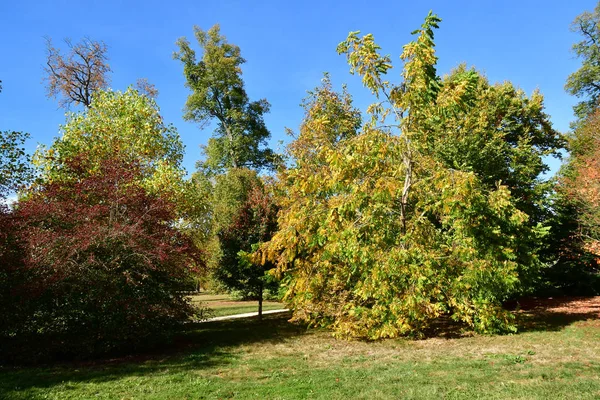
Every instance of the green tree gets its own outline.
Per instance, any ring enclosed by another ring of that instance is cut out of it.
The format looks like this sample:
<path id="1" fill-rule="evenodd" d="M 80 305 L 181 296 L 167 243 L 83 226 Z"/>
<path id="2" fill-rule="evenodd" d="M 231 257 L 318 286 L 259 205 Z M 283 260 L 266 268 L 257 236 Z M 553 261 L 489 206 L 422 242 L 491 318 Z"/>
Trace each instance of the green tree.
<path id="1" fill-rule="evenodd" d="M 598 101 L 600 97 L 600 2 L 591 13 L 587 11 L 576 17 L 572 24 L 571 29 L 582 36 L 583 40 L 573 45 L 573 50 L 577 57 L 582 60 L 582 65 L 580 69 L 568 76 L 565 88 L 569 93 L 583 99 L 574 108 L 576 116 L 581 119 L 592 112 L 598 105 Z"/>
<path id="2" fill-rule="evenodd" d="M 264 290 L 277 291 L 277 284 L 271 275 L 266 274 L 274 265 L 264 265 L 251 259 L 250 255 L 255 247 L 269 240 L 276 227 L 276 208 L 269 185 L 265 184 L 255 171 L 244 168 L 235 168 L 214 177 L 214 185 L 209 186 L 212 193 L 211 213 L 212 219 L 212 240 L 209 245 L 211 274 L 218 284 L 228 290 L 235 291 L 246 299 L 258 300 L 261 312 Z M 207 181 L 204 175 L 196 173 L 196 179 L 203 177 Z"/>
<path id="3" fill-rule="evenodd" d="M 270 134 L 264 122 L 263 115 L 269 112 L 270 105 L 265 99 L 251 102 L 244 88 L 241 65 L 245 62 L 238 46 L 228 43 L 225 37 L 221 35 L 219 26 L 215 25 L 206 32 L 194 26 L 195 36 L 202 50 L 202 58 L 198 61 L 189 41 L 185 38 L 181 38 L 177 41 L 178 51 L 174 53 L 174 58 L 182 61 L 187 86 L 192 92 L 186 101 L 184 119 L 199 123 L 202 128 L 213 120 L 217 120 L 217 127 L 213 136 L 204 148 L 205 162 L 199 163 L 199 167 L 209 172 L 218 173 L 230 168 L 273 169 L 279 158 L 266 146 Z"/>
<path id="4" fill-rule="evenodd" d="M 421 28 L 414 32 L 416 39 L 403 47 L 402 83 L 392 84 L 385 77 L 392 66 L 389 56 L 382 56 L 372 34 L 361 37 L 354 31 L 338 47 L 338 52 L 346 54 L 353 73 L 357 73 L 377 100 L 368 109 L 369 117 L 361 129 L 359 114 L 352 106 L 349 95 L 333 93 L 328 81 L 305 102 L 306 114 L 297 139 L 289 146 L 294 165 L 280 174 L 279 231 L 255 256 L 277 263 L 277 273 L 287 281 L 286 300 L 294 310 L 294 318 L 331 327 L 340 335 L 376 338 L 422 333 L 432 320 L 445 313 L 481 332 L 514 330 L 512 315 L 502 308 L 502 302 L 522 289 L 521 279 L 534 273 L 541 265 L 535 249 L 548 230 L 526 213 L 535 208 L 527 199 L 529 185 L 536 185 L 538 173 L 546 168 L 541 161 L 543 155 L 555 152 L 560 139 L 543 114 L 542 97 L 537 94 L 529 98 L 509 85 L 491 85 L 475 71 L 461 67 L 445 78 L 437 76 L 433 34 L 440 20 L 430 13 Z M 529 160 L 527 172 L 514 170 L 524 160 Z M 499 102 L 495 106 L 483 107 L 489 101 Z"/>
<path id="5" fill-rule="evenodd" d="M 215 277 L 229 289 L 238 291 L 244 298 L 258 300 L 258 316 L 262 319 L 262 304 L 265 291 L 276 292 L 279 284 L 269 272 L 275 266 L 271 263 L 260 263 L 253 259 L 251 254 L 261 244 L 270 240 L 277 227 L 276 217 L 277 211 L 270 185 L 266 185 L 258 179 L 252 181 L 252 187 L 247 192 L 246 200 L 236 208 L 236 212 L 228 226 L 218 232 L 219 239 L 221 246 L 222 256 L 219 268 L 215 270 Z"/>
<path id="6" fill-rule="evenodd" d="M 72 43 L 69 39 L 65 39 L 65 43 L 69 49 L 69 53 L 65 56 L 52 43 L 51 38 L 46 38 L 47 60 L 45 69 L 47 85 L 48 97 L 59 98 L 59 106 L 67 108 L 72 104 L 81 104 L 88 108 L 91 104 L 93 95 L 98 91 L 107 88 L 109 83 L 108 75 L 111 71 L 107 56 L 107 45 L 103 42 L 85 38 L 79 43 Z"/>
<path id="7" fill-rule="evenodd" d="M 144 186 L 150 191 L 159 191 L 172 197 L 180 195 L 183 190 L 183 171 L 180 165 L 183 157 L 184 147 L 174 126 L 165 124 L 155 101 L 137 90 L 130 88 L 124 92 L 116 91 L 98 91 L 89 107 L 82 111 L 68 114 L 67 121 L 61 128 L 61 134 L 49 148 L 43 148 L 36 153 L 35 161 L 42 171 L 42 179 L 50 181 L 57 180 L 67 180 L 71 178 L 70 170 L 65 167 L 71 159 L 84 155 L 90 174 L 97 170 L 104 160 L 113 158 L 116 153 L 126 162 L 139 162 Z"/>
<path id="8" fill-rule="evenodd" d="M 6 130 L 8 131 L 0 131 L 0 199 L 4 198 L 12 192 L 16 191 L 23 185 L 31 180 L 33 173 L 30 163 L 30 157 L 26 153 L 24 147 L 25 141 L 29 138 L 29 134 L 16 131 Z M 0 93 L 2 90 L 2 81 L 0 81 Z"/>
<path id="9" fill-rule="evenodd" d="M 0 131 L 0 198 L 4 198 L 12 192 L 16 191 L 23 185 L 30 181 L 33 172 L 31 168 L 29 158 L 24 149 L 25 141 L 30 137 L 27 133 L 12 131 Z"/>

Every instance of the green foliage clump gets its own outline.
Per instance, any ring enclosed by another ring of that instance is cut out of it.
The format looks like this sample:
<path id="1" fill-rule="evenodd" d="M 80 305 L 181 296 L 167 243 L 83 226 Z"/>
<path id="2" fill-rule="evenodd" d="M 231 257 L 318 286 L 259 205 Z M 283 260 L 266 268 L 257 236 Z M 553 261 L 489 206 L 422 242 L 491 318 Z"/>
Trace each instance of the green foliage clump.
<path id="1" fill-rule="evenodd" d="M 600 98 L 600 48 L 599 44 L 600 38 L 600 2 L 595 8 L 593 12 L 585 12 L 575 18 L 571 26 L 571 30 L 581 35 L 584 39 L 573 45 L 573 50 L 576 56 L 582 60 L 582 65 L 579 70 L 569 75 L 565 88 L 569 93 L 583 99 L 573 108 L 578 119 L 582 119 L 593 112 L 598 105 Z"/>
<path id="2" fill-rule="evenodd" d="M 173 56 L 183 63 L 187 87 L 192 91 L 186 102 L 184 118 L 204 126 L 214 120 L 218 121 L 215 133 L 204 148 L 206 159 L 198 165 L 206 173 L 221 173 L 231 168 L 273 169 L 280 160 L 278 156 L 266 146 L 270 133 L 265 124 L 263 115 L 269 112 L 270 106 L 266 99 L 251 102 L 244 88 L 241 65 L 245 63 L 239 47 L 226 41 L 225 37 L 221 35 L 219 25 L 215 25 L 206 32 L 195 26 L 194 30 L 195 36 L 203 52 L 200 60 L 196 60 L 196 53 L 186 38 L 179 39 L 177 45 L 179 49 Z"/>

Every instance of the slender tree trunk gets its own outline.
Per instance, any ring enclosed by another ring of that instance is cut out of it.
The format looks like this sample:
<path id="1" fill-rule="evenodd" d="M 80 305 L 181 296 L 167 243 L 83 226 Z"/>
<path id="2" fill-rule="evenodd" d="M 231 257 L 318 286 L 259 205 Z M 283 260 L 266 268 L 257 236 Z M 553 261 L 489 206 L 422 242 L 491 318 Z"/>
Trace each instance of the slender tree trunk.
<path id="1" fill-rule="evenodd" d="M 258 309 L 258 316 L 259 320 L 262 320 L 263 299 L 263 284 L 261 280 L 259 288 L 259 295 L 258 302 L 259 300 Z"/>
<path id="2" fill-rule="evenodd" d="M 229 151 L 233 168 L 238 168 L 238 165 L 236 155 L 233 147 L 234 145 L 234 138 L 230 128 L 226 123 L 223 123 L 224 126 L 226 131 L 230 146 Z"/>

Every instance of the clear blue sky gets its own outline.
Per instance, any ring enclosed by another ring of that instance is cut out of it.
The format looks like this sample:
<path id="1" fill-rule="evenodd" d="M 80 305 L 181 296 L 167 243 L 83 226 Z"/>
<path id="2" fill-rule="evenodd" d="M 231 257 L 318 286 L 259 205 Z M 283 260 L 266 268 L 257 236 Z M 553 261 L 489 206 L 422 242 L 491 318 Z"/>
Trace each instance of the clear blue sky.
<path id="1" fill-rule="evenodd" d="M 69 37 L 75 41 L 85 36 L 108 43 L 113 89 L 124 89 L 141 77 L 148 78 L 160 91 L 158 102 L 165 120 L 176 126 L 186 146 L 184 165 L 188 171 L 193 171 L 195 162 L 200 156 L 199 145 L 206 143 L 212 132 L 182 120 L 181 111 L 187 96 L 181 65 L 171 57 L 178 37 L 185 36 L 192 39 L 192 25 L 207 29 L 218 22 L 229 41 L 241 47 L 243 57 L 248 61 L 244 66 L 244 79 L 251 99 L 267 98 L 273 107 L 266 119 L 275 148 L 279 140 L 288 141 L 284 128 L 297 129 L 303 114 L 299 105 L 307 90 L 317 86 L 324 71 L 329 71 L 336 86 L 348 83 L 357 105 L 364 109 L 369 100 L 357 77 L 349 75 L 345 59 L 335 53 L 336 46 L 352 29 L 374 34 L 376 40 L 397 64 L 402 45 L 410 40 L 410 32 L 419 27 L 430 8 L 443 19 L 436 37 L 440 74 L 463 62 L 474 66 L 485 73 L 492 82 L 509 80 L 529 93 L 538 87 L 546 97 L 546 109 L 556 129 L 566 132 L 572 118 L 572 106 L 576 100 L 565 93 L 563 88 L 566 77 L 580 66 L 570 51 L 571 44 L 580 39 L 568 29 L 575 16 L 596 6 L 592 0 L 418 1 L 272 1 L 127 1 L 1 0 L 0 5 L 0 77 L 4 88 L 0 96 L 0 130 L 22 130 L 33 135 L 27 150 L 33 151 L 38 143 L 49 144 L 59 133 L 58 127 L 65 119 L 55 100 L 47 99 L 42 82 L 45 57 L 44 36 L 51 36 L 57 45 L 62 38 Z M 391 72 L 391 81 L 399 72 L 399 68 Z"/>

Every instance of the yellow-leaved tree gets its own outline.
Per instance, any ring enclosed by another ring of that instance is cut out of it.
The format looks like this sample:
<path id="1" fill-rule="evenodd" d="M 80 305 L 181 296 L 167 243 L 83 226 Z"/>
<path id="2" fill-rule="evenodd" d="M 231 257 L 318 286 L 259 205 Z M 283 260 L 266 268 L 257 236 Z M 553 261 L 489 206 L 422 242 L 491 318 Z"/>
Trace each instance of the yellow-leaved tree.
<path id="1" fill-rule="evenodd" d="M 416 39 L 403 47 L 401 82 L 395 85 L 384 79 L 392 66 L 389 56 L 381 56 L 372 35 L 361 36 L 354 31 L 338 46 L 338 53 L 346 54 L 352 73 L 357 73 L 375 98 L 364 124 L 348 93 L 335 93 L 327 77 L 322 86 L 310 94 L 305 103 L 306 114 L 299 133 L 288 149 L 294 164 L 279 174 L 279 229 L 271 241 L 261 247 L 254 258 L 277 263 L 274 272 L 282 278 L 287 290 L 285 298 L 297 319 L 332 328 L 339 335 L 374 339 L 408 334 L 419 335 L 439 316 L 449 315 L 481 332 L 514 331 L 513 316 L 502 308 L 502 302 L 522 288 L 522 282 L 535 274 L 541 263 L 534 253 L 547 230 L 537 219 L 543 213 L 533 205 L 545 192 L 537 176 L 547 168 L 541 157 L 555 153 L 562 142 L 543 114 L 542 96 L 536 93 L 530 99 L 510 84 L 491 85 L 477 72 L 461 66 L 444 78 L 437 76 L 433 33 L 440 20 L 430 12 L 421 28 L 414 32 Z M 514 168 L 522 163 L 528 170 Z M 512 179 L 509 187 L 504 181 Z"/>

